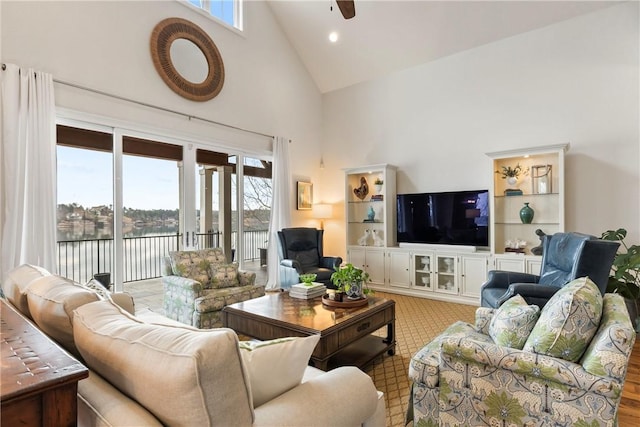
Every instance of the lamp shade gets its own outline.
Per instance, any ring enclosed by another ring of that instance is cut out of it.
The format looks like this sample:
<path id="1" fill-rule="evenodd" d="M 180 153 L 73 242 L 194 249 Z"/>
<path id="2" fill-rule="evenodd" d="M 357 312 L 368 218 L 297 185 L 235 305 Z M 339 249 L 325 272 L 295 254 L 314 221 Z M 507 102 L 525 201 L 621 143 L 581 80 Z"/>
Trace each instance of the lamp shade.
<path id="1" fill-rule="evenodd" d="M 313 218 L 320 219 L 328 219 L 332 217 L 332 205 L 328 204 L 314 204 L 312 207 L 312 214 Z"/>

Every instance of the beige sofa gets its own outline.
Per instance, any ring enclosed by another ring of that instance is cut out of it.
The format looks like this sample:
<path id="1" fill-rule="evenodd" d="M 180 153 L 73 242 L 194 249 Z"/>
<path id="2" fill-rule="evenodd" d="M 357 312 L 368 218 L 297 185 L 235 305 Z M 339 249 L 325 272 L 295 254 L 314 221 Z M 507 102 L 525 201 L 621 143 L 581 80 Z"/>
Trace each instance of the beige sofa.
<path id="1" fill-rule="evenodd" d="M 240 342 L 234 331 L 224 328 L 201 330 L 181 324 L 148 311 L 135 314 L 133 302 L 127 294 L 103 294 L 33 266 L 23 265 L 8 273 L 1 285 L 5 298 L 43 331 L 80 360 L 90 369 L 90 376 L 78 383 L 78 426 L 202 426 L 209 425 L 232 426 L 384 426 L 386 417 L 384 398 L 367 375 L 353 367 L 341 367 L 326 373 L 306 365 L 318 337 L 292 338 L 266 343 Z"/>

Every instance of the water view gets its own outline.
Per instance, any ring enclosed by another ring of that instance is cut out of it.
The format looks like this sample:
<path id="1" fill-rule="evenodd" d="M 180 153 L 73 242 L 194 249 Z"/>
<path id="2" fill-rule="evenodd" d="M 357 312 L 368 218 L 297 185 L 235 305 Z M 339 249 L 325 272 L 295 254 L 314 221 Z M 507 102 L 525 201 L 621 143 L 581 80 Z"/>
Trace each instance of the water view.
<path id="1" fill-rule="evenodd" d="M 109 151 L 71 146 L 57 145 L 58 181 L 57 238 L 58 273 L 83 283 L 97 273 L 112 273 L 115 267 L 114 256 L 116 245 L 121 245 L 123 278 L 125 282 L 161 277 L 165 258 L 170 251 L 182 249 L 179 224 L 179 206 L 181 190 L 179 184 L 181 169 L 177 161 L 153 157 L 153 150 L 143 155 L 122 155 L 122 199 L 125 207 L 115 216 L 112 203 L 114 197 L 113 154 Z M 271 201 L 271 181 L 264 169 L 268 162 L 245 158 L 245 165 L 243 212 L 244 233 L 240 238 L 235 231 L 231 233 L 232 248 L 242 247 L 244 261 L 259 258 L 260 248 L 266 247 Z M 201 248 L 219 246 L 221 239 L 219 231 L 201 228 L 196 230 L 198 239 L 194 246 Z M 211 224 L 218 224 L 217 179 L 213 179 L 210 197 L 212 213 L 207 222 Z M 113 241 L 114 219 L 123 223 L 123 242 Z M 237 202 L 232 198 L 232 230 L 238 230 Z M 200 206 L 200 191 L 196 191 L 196 206 Z M 205 167 L 201 165 L 196 177 L 196 183 Z M 231 188 L 238 188 L 233 176 Z"/>
<path id="2" fill-rule="evenodd" d="M 98 229 L 93 225 L 81 225 L 68 229 L 64 229 L 58 228 L 57 233 L 57 241 L 72 241 L 96 239 L 113 239 L 113 231 L 110 229 Z M 179 230 L 177 224 L 170 226 L 147 226 L 124 229 L 124 237 L 162 236 L 169 235 L 176 235 Z"/>
<path id="3" fill-rule="evenodd" d="M 97 273 L 111 273 L 114 269 L 114 244 L 112 227 L 113 215 L 110 208 L 106 207 L 85 208 L 76 204 L 71 210 L 68 206 L 58 205 L 58 258 L 59 274 L 80 282 L 86 282 Z M 176 219 L 177 211 L 168 211 L 154 210 L 150 211 L 129 209 L 124 219 L 123 258 L 124 282 L 160 277 L 163 273 L 164 259 L 169 252 L 181 249 L 182 244 Z M 266 247 L 268 235 L 268 211 L 245 211 L 245 231 L 243 235 L 244 261 L 259 259 L 260 248 Z M 220 246 L 221 235 L 217 230 L 206 233 L 199 233 L 196 246 L 200 248 Z M 231 237 L 233 249 L 238 247 L 237 234 L 234 230 Z"/>

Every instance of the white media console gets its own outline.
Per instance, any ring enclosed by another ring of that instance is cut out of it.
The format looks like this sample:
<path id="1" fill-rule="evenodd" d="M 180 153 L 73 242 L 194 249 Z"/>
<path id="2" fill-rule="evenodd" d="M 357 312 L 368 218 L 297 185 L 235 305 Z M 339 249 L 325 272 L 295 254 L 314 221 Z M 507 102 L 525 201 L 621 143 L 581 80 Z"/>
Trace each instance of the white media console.
<path id="1" fill-rule="evenodd" d="M 540 229 L 547 234 L 564 231 L 564 155 L 570 145 L 561 144 L 488 154 L 494 185 L 489 189 L 490 215 L 490 238 L 489 247 L 431 244 L 396 243 L 396 167 L 384 164 L 345 169 L 345 209 L 347 245 L 347 261 L 368 272 L 371 280 L 370 287 L 382 291 L 476 305 L 480 304 L 480 289 L 491 269 L 540 274 L 541 256 L 532 255 L 529 250 L 540 242 L 535 230 Z M 508 185 L 495 171 L 504 167 L 521 165 L 528 171 L 517 183 Z M 535 214 L 532 223 L 522 223 L 517 213 L 526 201 L 534 208 Z M 519 253 L 508 251 L 506 241 L 527 241 L 527 249 Z M 534 174 L 542 165 L 547 173 L 545 186 L 541 187 L 536 179 L 540 174 Z M 370 192 L 362 198 L 363 178 Z M 508 193 L 507 189 L 518 188 L 518 194 Z M 373 185 L 377 181 L 382 181 L 383 185 Z"/>

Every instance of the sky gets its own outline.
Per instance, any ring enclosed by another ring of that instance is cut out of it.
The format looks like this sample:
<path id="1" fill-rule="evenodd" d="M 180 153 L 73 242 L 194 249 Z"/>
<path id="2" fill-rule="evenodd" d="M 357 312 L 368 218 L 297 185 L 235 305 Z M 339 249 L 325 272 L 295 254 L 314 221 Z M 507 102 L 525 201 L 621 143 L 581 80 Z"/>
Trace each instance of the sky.
<path id="1" fill-rule="evenodd" d="M 84 207 L 108 206 L 113 204 L 113 153 L 58 145 L 57 150 L 57 204 L 70 204 L 75 202 Z M 128 155 L 123 155 L 123 207 L 146 210 L 155 209 L 163 209 L 174 210 L 179 208 L 179 169 L 175 161 Z M 245 164 L 256 166 L 260 164 L 259 160 L 245 157 Z M 218 193 L 217 180 L 213 179 L 213 195 Z M 200 193 L 196 190 L 196 207 L 200 202 Z M 196 189 L 199 185 L 199 171 L 196 171 Z M 213 209 L 217 210 L 217 198 L 214 196 Z M 235 209 L 236 203 L 233 199 L 231 208 Z M 245 192 L 250 190 L 245 186 Z M 257 208 L 254 206 L 246 206 L 250 208 Z"/>
<path id="2" fill-rule="evenodd" d="M 58 204 L 69 204 L 75 202 L 85 207 L 113 204 L 113 170 L 112 161 L 113 157 L 111 153 L 98 151 L 58 146 L 57 150 L 58 174 Z M 123 159 L 123 206 L 128 208 L 145 209 L 179 209 L 179 173 L 177 162 L 165 160 L 125 155 Z"/>

